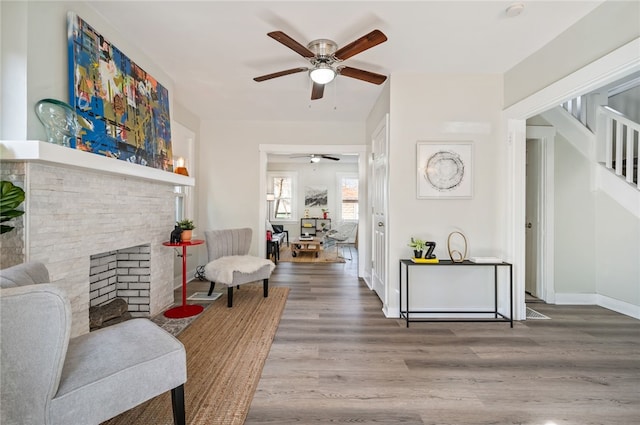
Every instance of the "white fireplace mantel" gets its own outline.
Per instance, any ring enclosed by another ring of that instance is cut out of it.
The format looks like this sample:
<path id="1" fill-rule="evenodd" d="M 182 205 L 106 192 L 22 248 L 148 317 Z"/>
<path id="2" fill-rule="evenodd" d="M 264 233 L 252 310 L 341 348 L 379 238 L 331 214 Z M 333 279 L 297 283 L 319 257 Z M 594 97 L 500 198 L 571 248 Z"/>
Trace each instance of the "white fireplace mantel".
<path id="1" fill-rule="evenodd" d="M 180 186 L 195 186 L 194 178 L 116 159 L 41 141 L 27 140 L 29 141 L 0 141 L 0 161 L 27 162 L 39 162 L 55 164 L 65 166 L 83 168 L 113 174 L 128 176 Z"/>

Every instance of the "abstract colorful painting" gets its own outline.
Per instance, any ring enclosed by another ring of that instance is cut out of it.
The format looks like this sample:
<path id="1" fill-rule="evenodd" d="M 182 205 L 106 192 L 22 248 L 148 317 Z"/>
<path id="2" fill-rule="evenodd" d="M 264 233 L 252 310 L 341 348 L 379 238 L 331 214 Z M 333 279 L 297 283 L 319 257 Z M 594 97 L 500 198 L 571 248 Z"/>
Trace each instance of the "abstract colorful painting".
<path id="1" fill-rule="evenodd" d="M 168 90 L 72 11 L 68 13 L 69 78 L 70 102 L 80 119 L 92 124 L 85 127 L 76 140 L 74 148 L 172 172 L 172 156 Z"/>

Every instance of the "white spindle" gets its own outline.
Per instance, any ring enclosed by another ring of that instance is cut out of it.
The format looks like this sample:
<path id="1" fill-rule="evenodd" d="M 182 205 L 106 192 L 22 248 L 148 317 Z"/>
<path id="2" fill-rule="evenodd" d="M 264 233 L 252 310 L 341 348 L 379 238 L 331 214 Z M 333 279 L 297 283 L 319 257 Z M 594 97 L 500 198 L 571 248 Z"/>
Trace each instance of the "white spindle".
<path id="1" fill-rule="evenodd" d="M 640 190 L 640 173 L 635 166 L 640 148 L 640 123 L 637 123 L 620 113 L 606 106 L 601 106 L 598 113 L 604 115 L 605 136 L 604 140 L 598 139 L 604 142 L 605 156 L 605 166 L 619 176 L 624 175 L 626 182 L 633 184 Z M 612 133 L 615 127 L 615 141 Z M 623 158 L 624 158 L 627 164 L 623 167 Z M 615 161 L 615 169 L 613 170 L 613 161 Z"/>
<path id="2" fill-rule="evenodd" d="M 633 184 L 633 171 L 634 149 L 634 142 L 633 144 L 634 136 L 634 131 L 631 126 L 627 126 L 626 139 L 626 168 L 625 173 L 627 182 Z"/>
<path id="3" fill-rule="evenodd" d="M 634 133 L 635 137 L 631 139 L 631 144 L 636 148 L 634 153 L 635 159 L 633 166 L 632 164 L 632 169 L 635 169 L 635 172 L 631 174 L 635 174 L 635 180 L 637 183 L 637 188 L 640 189 L 640 169 L 637 165 L 638 157 L 640 153 L 640 125 L 634 129 Z M 633 141 L 637 139 L 637 143 Z"/>
<path id="4" fill-rule="evenodd" d="M 587 111 L 585 97 L 581 96 L 577 99 L 579 99 L 579 117 L 578 117 L 580 121 L 583 125 L 587 126 Z"/>
<path id="5" fill-rule="evenodd" d="M 607 169 L 612 169 L 613 159 L 613 117 L 606 115 L 605 138 L 605 165 Z"/>
<path id="6" fill-rule="evenodd" d="M 623 150 L 623 123 L 619 120 L 617 120 L 616 127 L 615 153 L 615 174 L 619 176 L 622 175 L 622 171 L 623 167 L 622 168 Z"/>

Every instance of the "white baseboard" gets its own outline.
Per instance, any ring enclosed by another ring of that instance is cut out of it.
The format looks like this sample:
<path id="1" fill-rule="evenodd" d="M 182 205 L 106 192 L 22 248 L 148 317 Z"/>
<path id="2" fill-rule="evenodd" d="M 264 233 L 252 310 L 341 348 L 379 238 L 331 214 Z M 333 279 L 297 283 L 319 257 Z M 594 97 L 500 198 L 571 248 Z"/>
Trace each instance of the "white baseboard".
<path id="1" fill-rule="evenodd" d="M 368 288 L 368 289 L 372 290 L 373 288 L 373 283 L 370 277 L 370 275 L 366 275 L 361 278 L 363 279 L 365 283 Z"/>
<path id="2" fill-rule="evenodd" d="M 636 305 L 599 294 L 589 294 L 555 293 L 555 304 L 560 305 L 596 305 L 640 320 L 640 306 Z"/>
<path id="3" fill-rule="evenodd" d="M 612 298 L 601 295 L 598 295 L 598 305 L 616 312 L 632 317 L 636 319 L 640 319 L 640 306 L 629 303 Z"/>
<path id="4" fill-rule="evenodd" d="M 388 308 L 384 309 L 383 307 L 383 314 L 384 312 L 386 318 L 399 318 L 400 316 L 399 308 Z"/>

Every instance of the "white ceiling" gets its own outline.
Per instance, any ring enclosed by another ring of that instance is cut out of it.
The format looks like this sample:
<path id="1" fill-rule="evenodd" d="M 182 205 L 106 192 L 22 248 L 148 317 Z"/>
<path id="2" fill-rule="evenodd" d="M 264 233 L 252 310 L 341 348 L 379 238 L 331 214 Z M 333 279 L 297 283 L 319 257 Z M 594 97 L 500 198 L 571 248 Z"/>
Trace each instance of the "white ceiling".
<path id="1" fill-rule="evenodd" d="M 157 1 L 92 1 L 89 5 L 109 21 L 117 31 L 150 56 L 174 81 L 174 99 L 203 119 L 313 121 L 363 121 L 366 117 L 383 87 L 339 75 L 325 88 L 324 99 L 310 101 L 311 83 L 305 72 L 257 83 L 253 77 L 292 68 L 308 66 L 308 62 L 296 53 L 266 35 L 270 31 L 281 30 L 303 45 L 316 38 L 332 39 L 341 47 L 377 28 L 386 34 L 388 41 L 346 60 L 345 65 L 387 75 L 406 73 L 477 73 L 502 74 L 543 46 L 604 1 L 560 1 L 522 0 L 525 10 L 519 17 L 507 18 L 505 9 L 516 1 L 267 1 Z"/>

